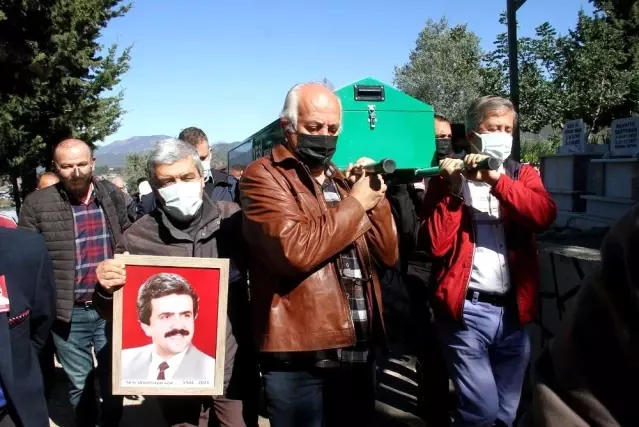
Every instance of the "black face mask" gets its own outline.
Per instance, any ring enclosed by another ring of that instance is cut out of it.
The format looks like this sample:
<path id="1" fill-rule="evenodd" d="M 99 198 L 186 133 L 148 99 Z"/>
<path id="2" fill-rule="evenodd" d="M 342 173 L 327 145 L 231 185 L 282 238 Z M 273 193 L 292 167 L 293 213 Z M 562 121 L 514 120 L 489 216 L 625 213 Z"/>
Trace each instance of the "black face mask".
<path id="1" fill-rule="evenodd" d="M 296 150 L 299 159 L 310 168 L 321 166 L 328 164 L 336 151 L 337 136 L 314 135 L 298 133 L 297 149 Z"/>
<path id="2" fill-rule="evenodd" d="M 453 152 L 451 139 L 445 138 L 447 139 L 436 139 L 436 146 L 435 155 L 438 161 L 442 160 L 446 158 L 450 157 Z"/>

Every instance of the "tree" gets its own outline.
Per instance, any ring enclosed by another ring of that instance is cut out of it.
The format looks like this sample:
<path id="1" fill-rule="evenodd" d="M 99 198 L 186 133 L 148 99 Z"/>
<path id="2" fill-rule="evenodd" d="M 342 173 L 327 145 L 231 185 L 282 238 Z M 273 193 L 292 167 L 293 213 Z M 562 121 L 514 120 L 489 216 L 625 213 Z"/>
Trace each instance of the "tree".
<path id="1" fill-rule="evenodd" d="M 566 48 L 565 86 L 568 103 L 569 118 L 583 118 L 595 131 L 605 126 L 609 126 L 612 120 L 630 115 L 628 108 L 619 108 L 629 101 L 632 105 L 631 89 L 639 75 L 636 70 L 627 68 L 628 53 L 624 51 L 624 34 L 620 29 L 610 23 L 601 15 L 589 16 L 580 10 L 576 29 L 570 32 L 570 40 Z"/>
<path id="2" fill-rule="evenodd" d="M 483 80 L 481 68 L 482 53 L 479 38 L 464 25 L 458 25 L 450 28 L 445 17 L 438 22 L 429 19 L 417 39 L 415 48 L 411 51 L 408 63 L 400 67 L 395 67 L 394 85 L 403 91 L 433 106 L 436 112 L 451 120 L 463 122 L 468 105 L 479 96 Z"/>
<path id="3" fill-rule="evenodd" d="M 552 26 L 546 22 L 536 28 L 535 37 L 526 37 L 518 39 L 518 50 L 520 101 L 519 110 L 521 130 L 525 132 L 538 132 L 545 126 L 561 127 L 564 119 L 565 101 L 560 77 L 565 69 L 564 47 L 566 43 L 565 37 L 560 37 Z M 484 56 L 484 67 L 482 71 L 483 82 L 482 93 L 509 97 L 510 93 L 509 82 L 509 62 L 507 33 L 498 34 L 495 44 L 495 49 Z M 507 24 L 506 16 L 502 14 L 499 22 L 503 25 Z"/>
<path id="4" fill-rule="evenodd" d="M 110 46 L 105 53 L 97 41 L 101 31 L 112 19 L 123 16 L 130 8 L 129 4 L 122 5 L 122 0 L 40 0 L 0 1 L 0 174 L 9 174 L 16 190 L 17 177 L 22 176 L 23 193 L 31 191 L 35 185 L 35 166 L 50 167 L 53 146 L 62 139 L 69 137 L 79 138 L 90 144 L 103 139 L 118 129 L 123 111 L 120 105 L 122 93 L 104 97 L 104 92 L 113 90 L 129 67 L 130 48 L 125 49 L 119 56 L 117 45 Z M 15 194 L 18 209 L 20 202 L 19 194 Z"/>
<path id="5" fill-rule="evenodd" d="M 560 129 L 567 120 L 582 118 L 595 132 L 609 125 L 612 119 L 631 116 L 639 105 L 639 57 L 633 62 L 633 52 L 639 52 L 639 2 L 634 0 L 631 8 L 628 1 L 595 1 L 596 13 L 592 16 L 587 15 L 583 10 L 579 12 L 576 28 L 562 37 L 546 22 L 537 28 L 535 37 L 526 37 L 518 39 L 518 57 L 520 73 L 520 126 L 523 131 L 537 132 L 547 124 Z M 485 55 L 482 73 L 484 83 L 483 92 L 509 96 L 509 73 L 507 37 L 505 33 L 498 36 L 495 42 L 495 50 Z M 506 25 L 506 17 L 502 15 L 499 22 Z M 626 8 L 621 11 L 621 4 L 626 4 Z"/>
<path id="6" fill-rule="evenodd" d="M 614 48 L 625 55 L 625 60 L 617 65 L 618 70 L 629 72 L 628 91 L 622 102 L 611 109 L 611 114 L 615 117 L 626 117 L 639 112 L 639 0 L 590 0 L 598 14 L 600 19 L 604 20 L 614 31 L 622 35 L 615 41 Z"/>
<path id="7" fill-rule="evenodd" d="M 147 176 L 146 171 L 146 166 L 149 153 L 133 153 L 127 155 L 125 159 L 124 178 L 127 188 L 132 189 L 138 189 L 138 180 Z"/>

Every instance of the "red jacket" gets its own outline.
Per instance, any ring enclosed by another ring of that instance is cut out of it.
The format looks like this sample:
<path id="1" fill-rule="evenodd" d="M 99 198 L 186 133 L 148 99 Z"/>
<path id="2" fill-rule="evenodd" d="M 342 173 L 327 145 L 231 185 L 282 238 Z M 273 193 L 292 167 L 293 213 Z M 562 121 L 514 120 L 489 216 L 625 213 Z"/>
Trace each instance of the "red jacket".
<path id="1" fill-rule="evenodd" d="M 17 225 L 15 221 L 10 217 L 3 214 L 0 214 L 0 227 L 8 228 L 13 229 L 17 228 Z"/>
<path id="2" fill-rule="evenodd" d="M 504 165 L 506 170 L 491 192 L 499 201 L 504 223 L 508 253 L 508 260 L 511 280 L 516 290 L 520 322 L 525 325 L 534 319 L 540 278 L 535 234 L 550 227 L 555 220 L 557 212 L 556 205 L 544 187 L 538 172 L 533 167 L 508 160 Z M 471 212 L 461 199 L 450 193 L 447 181 L 439 176 L 430 180 L 424 202 L 424 207 L 420 229 L 420 240 L 431 252 L 434 258 L 431 277 L 437 284 L 433 303 L 436 308 L 442 309 L 455 319 L 461 321 L 463 307 L 472 268 L 475 244 L 474 229 Z"/>

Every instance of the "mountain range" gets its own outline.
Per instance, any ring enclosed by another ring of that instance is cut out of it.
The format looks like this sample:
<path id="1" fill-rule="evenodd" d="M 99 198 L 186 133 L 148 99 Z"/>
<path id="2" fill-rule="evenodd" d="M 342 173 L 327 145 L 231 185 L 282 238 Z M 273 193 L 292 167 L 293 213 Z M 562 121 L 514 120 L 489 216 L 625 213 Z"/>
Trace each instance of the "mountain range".
<path id="1" fill-rule="evenodd" d="M 149 136 L 136 136 L 121 140 L 116 141 L 107 145 L 97 147 L 95 152 L 96 158 L 96 167 L 105 166 L 116 168 L 121 168 L 125 166 L 126 160 L 126 156 L 133 153 L 137 154 L 150 151 L 154 144 L 159 141 L 171 137 L 166 135 L 153 135 Z M 227 161 L 227 152 L 232 148 L 239 144 L 239 142 L 228 142 L 220 141 L 212 144 L 213 154 L 212 165 L 217 168 L 226 165 Z"/>

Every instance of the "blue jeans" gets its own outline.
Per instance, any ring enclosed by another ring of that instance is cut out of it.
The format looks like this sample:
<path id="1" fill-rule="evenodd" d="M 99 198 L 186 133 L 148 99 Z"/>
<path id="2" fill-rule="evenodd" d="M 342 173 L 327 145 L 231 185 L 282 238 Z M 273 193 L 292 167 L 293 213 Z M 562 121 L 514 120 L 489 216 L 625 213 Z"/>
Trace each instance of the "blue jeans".
<path id="1" fill-rule="evenodd" d="M 491 426 L 498 420 L 510 426 L 515 420 L 526 370 L 530 357 L 530 342 L 527 330 L 521 327 L 514 304 L 502 308 L 483 302 L 473 302 L 466 300 L 464 305 L 463 316 L 467 329 L 447 319 L 438 320 L 436 324 L 448 370 L 455 385 L 458 398 L 458 405 L 455 418 L 455 426 Z"/>
<path id="2" fill-rule="evenodd" d="M 74 307 L 70 324 L 56 324 L 52 334 L 59 361 L 69 379 L 70 386 L 69 399 L 74 409 L 77 427 L 109 427 L 118 425 L 122 416 L 123 397 L 111 395 L 111 346 L 107 338 L 110 334 L 110 327 L 107 331 L 107 323 L 93 308 Z M 95 376 L 96 370 L 102 399 L 98 423 L 98 412 L 95 385 Z M 98 363 L 97 371 L 94 367 L 92 349 L 94 349 Z"/>
<path id="3" fill-rule="evenodd" d="M 374 365 L 367 364 L 350 369 L 292 366 L 287 368 L 279 366 L 262 366 L 263 381 L 267 402 L 267 409 L 271 427 L 321 427 L 325 426 L 338 427 L 367 426 L 375 413 L 375 386 Z"/>

